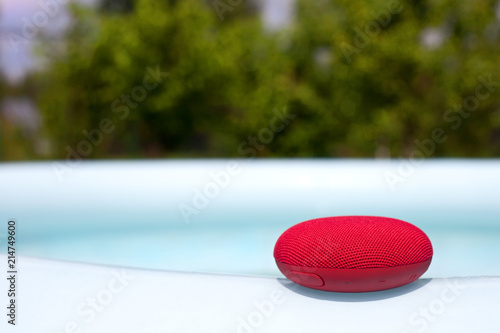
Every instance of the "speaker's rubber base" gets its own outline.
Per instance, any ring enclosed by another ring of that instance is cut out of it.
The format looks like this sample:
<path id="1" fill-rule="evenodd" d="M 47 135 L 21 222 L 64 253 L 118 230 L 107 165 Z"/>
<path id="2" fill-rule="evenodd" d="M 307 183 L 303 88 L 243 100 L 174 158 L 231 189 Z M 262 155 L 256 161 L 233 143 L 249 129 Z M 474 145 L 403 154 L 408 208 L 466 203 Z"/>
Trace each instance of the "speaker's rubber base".
<path id="1" fill-rule="evenodd" d="M 304 267 L 289 265 L 276 261 L 278 267 L 285 276 L 292 281 L 300 285 L 310 288 L 327 291 L 342 292 L 369 292 L 389 289 L 405 285 L 416 280 L 426 271 L 430 264 L 432 259 L 419 263 L 402 266 L 382 268 L 348 269 L 340 269 L 318 268 Z"/>

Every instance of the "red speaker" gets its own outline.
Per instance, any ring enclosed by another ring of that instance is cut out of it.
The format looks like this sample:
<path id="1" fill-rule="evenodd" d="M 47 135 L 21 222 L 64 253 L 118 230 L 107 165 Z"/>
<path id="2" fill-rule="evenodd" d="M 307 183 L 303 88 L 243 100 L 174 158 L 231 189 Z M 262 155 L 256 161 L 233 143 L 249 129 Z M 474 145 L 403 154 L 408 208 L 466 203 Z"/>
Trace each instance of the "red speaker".
<path id="1" fill-rule="evenodd" d="M 414 225 L 397 219 L 371 216 L 340 216 L 315 219 L 303 222 L 291 227 L 280 236 L 275 246 L 274 255 L 278 268 L 287 278 L 300 285 L 319 290 L 342 292 L 364 292 L 384 290 L 401 286 L 416 280 L 425 272 L 431 263 L 433 252 L 431 242 L 425 233 Z"/>

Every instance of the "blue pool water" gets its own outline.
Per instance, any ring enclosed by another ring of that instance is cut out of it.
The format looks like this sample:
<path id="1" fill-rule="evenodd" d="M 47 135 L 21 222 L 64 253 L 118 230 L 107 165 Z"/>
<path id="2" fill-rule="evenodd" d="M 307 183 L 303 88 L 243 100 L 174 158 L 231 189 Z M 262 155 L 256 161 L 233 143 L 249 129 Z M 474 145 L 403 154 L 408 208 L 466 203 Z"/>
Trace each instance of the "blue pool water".
<path id="1" fill-rule="evenodd" d="M 275 241 L 284 230 L 299 222 L 317 217 L 343 215 L 377 215 L 398 218 L 415 224 L 427 233 L 433 244 L 435 255 L 426 277 L 500 275 L 500 201 L 498 195 L 500 184 L 500 160 L 438 160 L 421 163 L 392 189 L 385 178 L 388 173 L 398 174 L 401 161 L 347 160 L 272 160 L 244 161 L 215 160 L 203 161 L 180 160 L 175 161 L 115 162 L 90 162 L 81 164 L 59 178 L 52 163 L 0 164 L 0 182 L 3 190 L 0 194 L 0 222 L 14 217 L 18 222 L 19 253 L 28 256 L 158 269 L 280 276 L 272 255 Z M 238 172 L 229 174 L 228 163 L 236 162 Z M 181 212 L 190 206 L 189 219 Z"/>

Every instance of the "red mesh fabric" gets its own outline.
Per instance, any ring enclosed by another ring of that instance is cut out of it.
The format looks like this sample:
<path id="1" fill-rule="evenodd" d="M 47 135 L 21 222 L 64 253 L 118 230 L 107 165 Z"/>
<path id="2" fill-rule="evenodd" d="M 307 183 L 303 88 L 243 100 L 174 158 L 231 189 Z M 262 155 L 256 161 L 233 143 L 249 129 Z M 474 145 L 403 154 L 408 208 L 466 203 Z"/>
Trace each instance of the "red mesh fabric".
<path id="1" fill-rule="evenodd" d="M 274 258 L 283 263 L 298 266 L 322 268 L 378 268 L 400 266 L 423 262 L 431 258 L 434 253 L 430 241 L 423 231 L 411 224 L 400 220 L 382 217 L 362 216 L 343 216 L 315 219 L 300 223 L 286 230 L 278 240 L 274 250 Z"/>

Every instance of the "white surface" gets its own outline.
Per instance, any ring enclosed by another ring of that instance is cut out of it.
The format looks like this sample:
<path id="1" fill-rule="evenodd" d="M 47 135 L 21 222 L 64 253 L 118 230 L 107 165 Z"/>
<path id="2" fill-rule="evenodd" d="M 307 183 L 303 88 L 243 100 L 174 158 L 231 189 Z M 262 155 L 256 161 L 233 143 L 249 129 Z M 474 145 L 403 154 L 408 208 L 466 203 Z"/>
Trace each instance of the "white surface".
<path id="1" fill-rule="evenodd" d="M 33 163 L 0 163 L 0 183 L 3 189 L 0 193 L 1 216 L 7 214 L 6 209 L 24 219 L 25 233 L 37 234 L 44 231 L 79 230 L 99 230 L 138 225 L 152 227 L 160 225 L 186 226 L 179 208 L 180 204 L 193 205 L 196 191 L 204 192 L 208 184 L 215 184 L 212 174 L 225 173 L 229 163 L 237 163 L 239 172 L 229 177 L 228 183 L 199 210 L 199 214 L 191 216 L 190 222 L 214 225 L 246 225 L 260 221 L 250 221 L 240 214 L 235 220 L 235 212 L 251 212 L 260 217 L 318 216 L 379 213 L 385 215 L 398 212 L 402 219 L 410 220 L 425 216 L 422 224 L 449 226 L 461 225 L 478 227 L 500 225 L 498 200 L 496 189 L 500 187 L 500 160 L 433 160 L 423 161 L 391 188 L 385 177 L 387 173 L 398 175 L 403 162 L 396 160 L 301 159 L 251 160 L 207 160 L 163 160 L 83 162 L 73 165 L 66 161 Z M 87 217 L 86 221 L 76 220 L 81 215 Z M 27 204 L 31 205 L 31 209 L 25 210 Z"/>
<path id="2" fill-rule="evenodd" d="M 401 288 L 373 293 L 349 294 L 320 292 L 300 287 L 284 279 L 221 275 L 198 274 L 126 269 L 35 259 L 22 257 L 20 261 L 20 269 L 18 309 L 18 325 L 14 328 L 6 324 L 5 314 L 2 314 L 1 332 L 34 332 L 38 333 L 85 332 L 99 333 L 120 332 L 146 333 L 151 332 L 273 332 L 379 332 L 384 333 L 441 332 L 496 332 L 500 326 L 500 277 L 481 278 L 423 279 Z M 97 312 L 88 305 L 93 298 L 106 302 Z M 120 283 L 116 278 L 116 274 L 129 276 L 124 283 Z M 2 281 L 1 304 L 7 301 Z M 0 262 L 6 262 L 6 257 L 0 254 Z"/>

